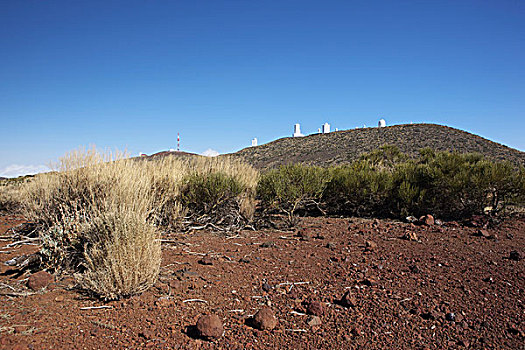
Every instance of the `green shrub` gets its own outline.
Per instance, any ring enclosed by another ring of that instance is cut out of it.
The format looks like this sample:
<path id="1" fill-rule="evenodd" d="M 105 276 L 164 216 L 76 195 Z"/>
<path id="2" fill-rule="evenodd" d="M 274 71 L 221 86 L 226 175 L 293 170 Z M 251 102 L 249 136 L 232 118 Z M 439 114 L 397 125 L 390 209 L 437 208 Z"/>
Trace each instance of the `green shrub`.
<path id="1" fill-rule="evenodd" d="M 415 161 L 409 161 L 398 164 L 393 170 L 394 186 L 397 190 L 393 200 L 396 204 L 398 215 L 420 215 L 431 213 L 443 218 L 457 219 L 483 213 L 487 207 L 494 213 L 498 213 L 510 204 L 516 204 L 520 202 L 521 195 L 520 174 L 523 170 L 517 170 L 510 163 L 489 161 L 479 154 L 464 154 L 444 152 L 434 152 L 428 149 L 422 151 L 419 159 Z"/>
<path id="2" fill-rule="evenodd" d="M 389 171 L 381 169 L 377 169 L 366 160 L 361 160 L 350 165 L 333 169 L 331 178 L 323 197 L 323 201 L 329 211 L 335 214 L 339 214 L 361 216 L 368 216 L 372 215 L 383 216 L 390 214 L 388 202 L 392 189 L 392 177 Z"/>
<path id="3" fill-rule="evenodd" d="M 320 211 L 319 204 L 326 186 L 330 179 L 330 171 L 324 168 L 307 166 L 299 164 L 282 166 L 277 169 L 270 170 L 262 175 L 257 187 L 257 194 L 267 208 L 272 208 L 280 210 L 287 214 L 290 226 L 296 223 L 295 213 L 299 210 L 303 210 L 308 211 L 315 210 Z"/>
<path id="4" fill-rule="evenodd" d="M 304 208 L 306 203 L 312 203 L 324 213 L 338 215 L 405 217 L 409 215 L 419 216 L 430 213 L 445 219 L 459 219 L 489 211 L 494 214 L 502 212 L 508 205 L 523 205 L 525 201 L 525 169 L 517 168 L 507 162 L 496 162 L 488 160 L 478 154 L 464 154 L 445 152 L 436 152 L 430 149 L 422 149 L 418 158 L 411 159 L 392 146 L 385 146 L 380 149 L 365 155 L 350 165 L 325 169 L 298 165 L 292 165 L 269 171 L 262 176 L 258 186 L 258 195 L 266 208 L 276 208 L 287 213 L 291 219 L 298 208 Z"/>

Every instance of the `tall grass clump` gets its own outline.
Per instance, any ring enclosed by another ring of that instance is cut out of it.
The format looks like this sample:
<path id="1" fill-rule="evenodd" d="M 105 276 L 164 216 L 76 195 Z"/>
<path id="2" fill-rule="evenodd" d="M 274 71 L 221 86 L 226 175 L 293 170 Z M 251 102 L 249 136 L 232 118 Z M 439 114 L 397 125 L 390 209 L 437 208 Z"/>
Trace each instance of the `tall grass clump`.
<path id="1" fill-rule="evenodd" d="M 319 167 L 315 167 L 298 164 L 281 166 L 277 169 L 270 170 L 261 175 L 257 188 L 257 193 L 264 206 L 269 209 L 276 209 L 286 213 L 289 225 L 293 227 L 297 222 L 296 212 L 302 210 L 307 213 L 315 211 L 324 213 L 319 206 L 320 201 L 331 176 L 330 170 Z"/>
<path id="2" fill-rule="evenodd" d="M 15 213 L 20 209 L 20 200 L 21 202 L 20 189 L 21 185 L 17 183 L 12 183 L 5 181 L 0 181 L 0 212 Z"/>
<path id="3" fill-rule="evenodd" d="M 82 286 L 104 299 L 115 299 L 140 293 L 155 282 L 159 272 L 161 255 L 159 233 L 155 226 L 148 221 L 155 209 L 155 199 L 147 167 L 132 160 L 126 159 L 124 154 L 101 154 L 94 149 L 71 152 L 61 159 L 57 166 L 57 172 L 38 176 L 24 187 L 23 200 L 24 213 L 26 217 L 39 223 L 42 228 L 43 247 L 41 252 L 47 263 L 55 269 L 71 269 L 76 272 Z"/>

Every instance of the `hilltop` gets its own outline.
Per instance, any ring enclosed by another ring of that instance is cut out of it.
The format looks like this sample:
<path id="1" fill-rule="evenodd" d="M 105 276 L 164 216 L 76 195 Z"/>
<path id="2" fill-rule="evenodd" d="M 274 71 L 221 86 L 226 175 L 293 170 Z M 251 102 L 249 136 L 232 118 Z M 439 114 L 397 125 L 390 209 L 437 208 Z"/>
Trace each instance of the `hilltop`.
<path id="1" fill-rule="evenodd" d="M 457 151 L 461 153 L 477 152 L 495 160 L 506 160 L 516 164 L 525 165 L 525 152 L 520 151 L 489 140 L 471 133 L 450 127 L 433 124 L 406 124 L 379 128 L 363 128 L 333 132 L 328 134 L 316 134 L 298 138 L 287 137 L 259 146 L 246 148 L 230 155 L 244 160 L 259 169 L 272 168 L 283 164 L 300 163 L 323 166 L 348 163 L 358 159 L 360 155 L 374 150 L 384 145 L 395 145 L 404 153 L 413 156 L 417 155 L 419 150 L 426 147 L 439 151 Z"/>

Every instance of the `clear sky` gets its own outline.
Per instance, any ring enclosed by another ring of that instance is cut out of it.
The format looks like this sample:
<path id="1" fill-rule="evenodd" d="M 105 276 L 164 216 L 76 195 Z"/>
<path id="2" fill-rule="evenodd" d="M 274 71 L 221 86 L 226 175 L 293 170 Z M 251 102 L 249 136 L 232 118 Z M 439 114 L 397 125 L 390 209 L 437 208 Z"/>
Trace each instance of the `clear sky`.
<path id="1" fill-rule="evenodd" d="M 181 150 L 199 153 L 212 149 L 225 154 L 250 145 L 251 138 L 258 137 L 259 144 L 292 134 L 293 123 L 301 123 L 303 133 L 314 133 L 325 121 L 340 129 L 376 125 L 381 116 L 390 124 L 428 122 L 448 125 L 472 132 L 521 150 L 525 149 L 525 0 L 449 0 L 277 1 L 175 1 L 94 1 L 1 0 L 0 5 L 0 175 L 15 175 L 33 170 L 82 145 L 128 149 L 132 154 L 149 153 L 176 147 L 177 132 L 181 132 Z"/>

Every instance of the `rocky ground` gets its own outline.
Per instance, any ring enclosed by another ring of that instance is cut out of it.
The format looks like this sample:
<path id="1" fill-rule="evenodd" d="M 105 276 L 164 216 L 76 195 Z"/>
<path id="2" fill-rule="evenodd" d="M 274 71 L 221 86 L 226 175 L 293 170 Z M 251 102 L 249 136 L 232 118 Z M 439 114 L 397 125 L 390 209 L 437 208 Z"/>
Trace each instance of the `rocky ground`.
<path id="1" fill-rule="evenodd" d="M 423 225 L 377 220 L 324 218 L 305 218 L 296 231 L 243 231 L 233 236 L 201 231 L 164 237 L 161 276 L 157 285 L 139 297 L 105 304 L 79 293 L 71 276 L 50 277 L 43 273 L 20 272 L 12 267 L 0 263 L 0 349 L 120 349 L 163 348 L 170 349 L 402 349 L 523 349 L 525 344 L 525 262 L 523 258 L 525 243 L 525 219 L 512 219 L 495 228 L 470 227 L 454 223 Z M 23 244 L 13 245 L 10 228 L 24 222 L 22 217 L 0 215 L 0 261 L 4 262 L 21 255 L 38 251 L 38 245 Z"/>

